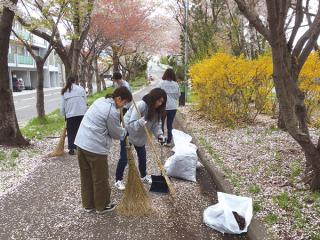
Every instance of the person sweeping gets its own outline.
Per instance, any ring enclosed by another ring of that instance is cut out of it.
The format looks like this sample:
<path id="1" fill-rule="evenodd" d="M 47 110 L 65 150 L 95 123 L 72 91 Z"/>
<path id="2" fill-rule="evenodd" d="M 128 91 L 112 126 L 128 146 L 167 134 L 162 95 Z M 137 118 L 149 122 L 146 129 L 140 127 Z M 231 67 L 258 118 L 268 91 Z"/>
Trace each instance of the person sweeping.
<path id="1" fill-rule="evenodd" d="M 125 87 L 123 86 L 116 89 L 112 94 L 108 95 L 104 98 L 100 98 L 93 103 L 84 116 L 75 140 L 75 143 L 78 147 L 77 155 L 80 169 L 81 187 L 82 204 L 86 212 L 91 212 L 96 211 L 99 215 L 114 210 L 116 204 L 111 204 L 110 197 L 111 191 L 108 178 L 109 177 L 108 168 L 107 156 L 112 144 L 112 139 L 124 139 L 126 135 L 126 130 L 121 127 L 118 109 L 122 108 L 126 103 L 132 101 L 132 93 Z"/>
<path id="2" fill-rule="evenodd" d="M 147 175 L 146 168 L 146 150 L 145 145 L 147 141 L 147 136 L 144 127 L 145 126 L 152 132 L 159 142 L 163 143 L 165 140 L 161 126 L 161 118 L 164 113 L 166 104 L 167 98 L 165 91 L 159 88 L 156 88 L 151 90 L 148 94 L 144 96 L 142 100 L 137 103 L 137 107 L 140 113 L 138 113 L 134 106 L 131 106 L 127 113 L 125 114 L 124 119 L 125 124 L 128 132 L 129 141 L 134 147 L 137 153 L 138 157 L 138 164 L 141 180 L 145 183 L 152 184 L 150 175 Z M 121 141 L 120 158 L 117 165 L 116 174 L 116 181 L 115 186 L 120 190 L 124 190 L 125 186 L 123 182 L 123 174 L 128 161 L 127 156 L 125 141 Z"/>
<path id="3" fill-rule="evenodd" d="M 75 154 L 76 146 L 74 143 L 75 138 L 81 122 L 83 117 L 87 110 L 86 98 L 86 94 L 85 89 L 77 84 L 78 80 L 76 76 L 70 76 L 67 80 L 65 87 L 61 90 L 61 100 L 62 98 L 61 107 L 61 115 L 65 117 L 66 121 L 68 141 L 68 147 L 70 156 Z"/>

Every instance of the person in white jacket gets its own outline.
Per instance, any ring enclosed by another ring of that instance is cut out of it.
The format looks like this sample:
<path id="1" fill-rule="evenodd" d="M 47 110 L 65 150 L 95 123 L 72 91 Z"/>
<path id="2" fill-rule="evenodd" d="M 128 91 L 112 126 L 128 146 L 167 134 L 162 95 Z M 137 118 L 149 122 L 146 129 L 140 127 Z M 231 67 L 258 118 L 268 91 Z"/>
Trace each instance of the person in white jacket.
<path id="1" fill-rule="evenodd" d="M 86 97 L 86 93 L 84 88 L 76 84 L 77 82 L 77 77 L 71 76 L 67 78 L 67 82 L 61 93 L 62 97 L 61 108 L 61 113 L 65 118 L 67 127 L 68 143 L 69 155 L 75 155 L 76 145 L 74 144 L 74 140 L 81 122 L 83 117 L 86 112 L 87 108 Z"/>
<path id="2" fill-rule="evenodd" d="M 75 143 L 78 147 L 77 153 L 80 170 L 82 203 L 86 212 L 91 212 L 95 210 L 98 214 L 101 214 L 112 211 L 116 206 L 110 202 L 110 195 L 111 191 L 108 178 L 109 178 L 108 165 L 107 156 L 110 150 L 112 143 L 112 139 L 122 140 L 126 135 L 126 131 L 120 124 L 119 109 L 132 100 L 132 94 L 127 88 L 122 86 L 116 89 L 113 93 L 108 95 L 104 98 L 97 99 L 90 107 L 84 116 L 75 140 Z"/>
<path id="3" fill-rule="evenodd" d="M 179 85 L 176 81 L 176 77 L 173 69 L 169 68 L 168 68 L 163 75 L 162 80 L 159 84 L 158 87 L 162 89 L 166 92 L 167 96 L 166 110 L 166 114 L 162 119 L 162 129 L 164 133 L 164 126 L 165 118 L 167 121 L 167 139 L 165 145 L 166 146 L 172 146 L 172 134 L 173 122 L 177 111 L 178 105 L 178 101 L 181 94 L 180 91 Z"/>
<path id="4" fill-rule="evenodd" d="M 167 97 L 165 91 L 159 88 L 156 88 L 151 90 L 148 94 L 144 96 L 142 100 L 137 103 L 137 107 L 140 115 L 133 104 L 124 116 L 124 121 L 128 134 L 129 141 L 134 147 L 137 153 L 138 157 L 139 169 L 141 180 L 145 183 L 151 184 L 151 179 L 150 175 L 147 175 L 146 168 L 146 150 L 145 145 L 147 141 L 147 136 L 145 131 L 144 126 L 153 133 L 160 143 L 164 143 L 164 138 L 163 133 L 161 127 L 161 117 L 165 110 L 166 103 Z M 125 186 L 123 182 L 123 175 L 125 168 L 127 164 L 127 155 L 125 141 L 121 141 L 120 159 L 117 165 L 116 174 L 116 181 L 115 186 L 120 190 L 124 190 Z"/>

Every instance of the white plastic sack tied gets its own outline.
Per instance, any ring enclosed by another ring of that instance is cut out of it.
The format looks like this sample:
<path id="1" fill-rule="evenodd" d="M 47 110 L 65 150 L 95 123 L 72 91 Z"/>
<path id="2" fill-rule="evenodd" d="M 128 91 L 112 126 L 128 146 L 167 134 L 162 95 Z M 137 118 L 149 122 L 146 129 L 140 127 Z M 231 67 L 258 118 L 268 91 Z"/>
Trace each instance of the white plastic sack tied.
<path id="1" fill-rule="evenodd" d="M 204 210 L 203 219 L 204 223 L 208 226 L 220 232 L 225 233 L 236 234 L 240 234 L 244 232 L 247 232 L 248 228 L 253 216 L 252 198 L 238 196 L 221 192 L 218 192 L 218 203 L 209 207 Z M 239 215 L 245 219 L 245 226 L 243 230 L 240 230 L 240 227 L 233 214 L 233 211 L 238 213 Z"/>
<path id="2" fill-rule="evenodd" d="M 191 136 L 179 130 L 172 129 L 173 139 L 175 146 L 172 150 L 176 153 L 167 159 L 164 166 L 166 170 L 168 175 L 174 177 L 190 181 L 196 181 L 196 170 L 198 158 L 197 155 L 197 148 L 194 144 L 190 143 L 192 139 Z"/>

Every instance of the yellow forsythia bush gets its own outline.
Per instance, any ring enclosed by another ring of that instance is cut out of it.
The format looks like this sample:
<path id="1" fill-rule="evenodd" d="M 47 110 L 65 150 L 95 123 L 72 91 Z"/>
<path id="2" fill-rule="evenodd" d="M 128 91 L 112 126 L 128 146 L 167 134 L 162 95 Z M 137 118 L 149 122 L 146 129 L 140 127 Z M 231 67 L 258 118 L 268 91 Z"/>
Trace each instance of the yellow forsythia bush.
<path id="1" fill-rule="evenodd" d="M 213 56 L 191 66 L 189 72 L 192 82 L 193 89 L 197 97 L 200 109 L 206 112 L 212 118 L 220 121 L 226 124 L 233 124 L 240 121 L 253 121 L 257 115 L 262 112 L 269 112 L 272 107 L 272 90 L 273 86 L 272 79 L 272 60 L 270 56 L 263 56 L 256 60 L 248 60 L 243 57 L 237 57 L 222 53 L 218 53 Z"/>
<path id="2" fill-rule="evenodd" d="M 305 103 L 307 110 L 308 114 L 308 118 L 310 119 L 312 114 L 319 106 L 320 98 L 320 60 L 319 53 L 314 52 L 309 55 L 309 56 L 300 73 L 299 78 L 299 86 L 301 90 L 305 93 Z"/>

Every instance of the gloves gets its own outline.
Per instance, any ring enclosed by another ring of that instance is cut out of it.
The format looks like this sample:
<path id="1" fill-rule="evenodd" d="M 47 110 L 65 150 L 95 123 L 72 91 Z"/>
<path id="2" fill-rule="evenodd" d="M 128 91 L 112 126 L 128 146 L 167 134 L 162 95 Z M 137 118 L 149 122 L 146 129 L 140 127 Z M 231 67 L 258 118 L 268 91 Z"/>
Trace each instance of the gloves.
<path id="1" fill-rule="evenodd" d="M 147 122 L 144 117 L 143 117 L 138 120 L 138 121 L 141 126 L 147 125 L 146 124 Z"/>
<path id="2" fill-rule="evenodd" d="M 159 135 L 158 140 L 158 142 L 162 145 L 166 142 L 166 138 L 162 135 Z"/>
<path id="3" fill-rule="evenodd" d="M 128 134 L 127 131 L 128 130 L 124 128 L 124 132 L 122 136 L 120 138 L 121 142 L 122 140 L 123 142 Z"/>

